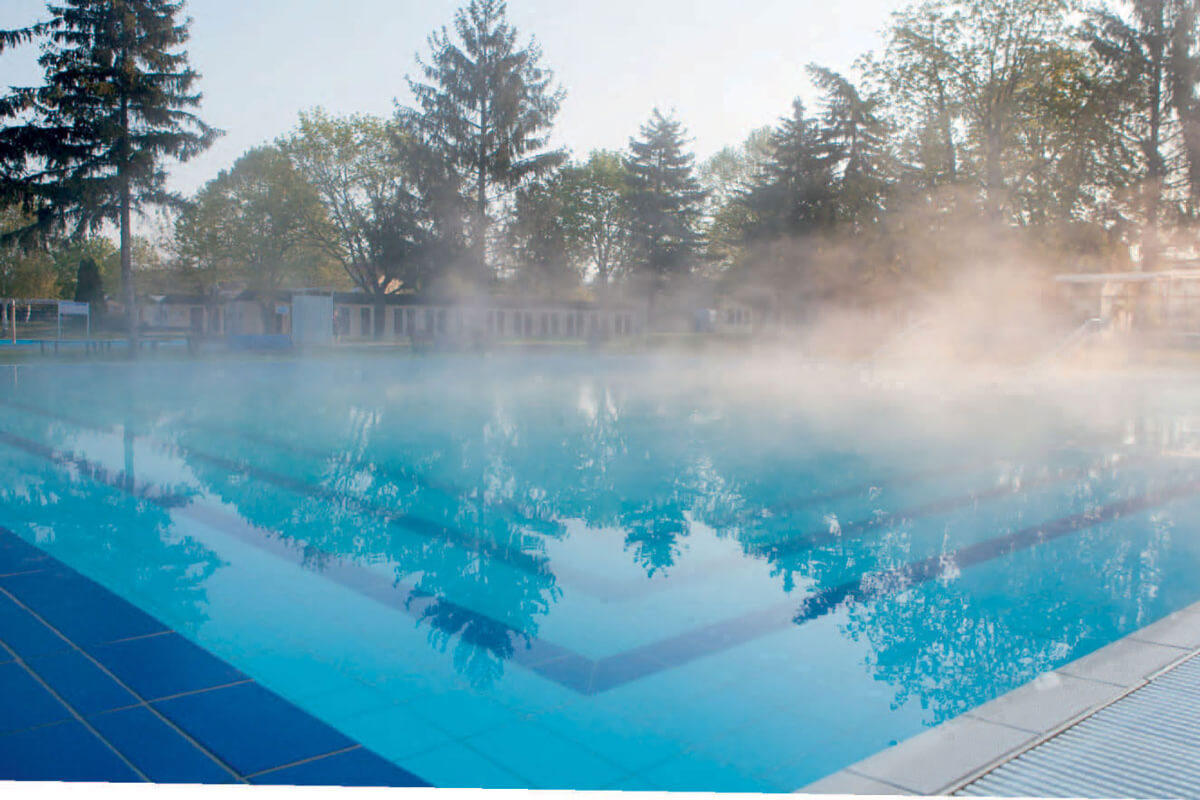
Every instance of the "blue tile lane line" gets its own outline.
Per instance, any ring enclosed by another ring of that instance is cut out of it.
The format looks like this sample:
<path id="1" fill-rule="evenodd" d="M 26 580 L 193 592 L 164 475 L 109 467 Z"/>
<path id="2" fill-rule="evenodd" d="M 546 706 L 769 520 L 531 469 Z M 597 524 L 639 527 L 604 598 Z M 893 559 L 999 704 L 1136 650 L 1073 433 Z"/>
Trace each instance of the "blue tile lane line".
<path id="1" fill-rule="evenodd" d="M 0 780 L 149 781 L 168 783 L 208 783 L 259 782 L 344 785 L 424 786 L 428 783 L 374 753 L 261 686 L 225 662 L 161 625 L 122 599 L 46 555 L 41 570 L 0 577 L 0 695 Z M 54 629 L 76 605 L 62 601 L 62 595 L 79 591 L 91 605 L 87 619 L 107 618 L 115 621 L 80 643 Z M 0 527 L 0 554 L 34 549 L 10 531 Z"/>
<path id="2" fill-rule="evenodd" d="M 853 581 L 818 592 L 801 600 L 799 606 L 791 599 L 710 624 L 646 645 L 600 659 L 586 657 L 543 639 L 532 639 L 526 647 L 514 647 L 512 662 L 581 695 L 593 695 L 750 641 L 790 626 L 818 618 L 845 603 L 866 601 L 882 593 L 934 579 L 948 570 L 981 563 L 1043 542 L 1043 531 L 1058 531 L 1052 538 L 1079 531 L 1181 497 L 1200 493 L 1200 482 L 1190 481 L 1171 488 L 1113 504 L 1098 512 L 1084 512 L 973 545 L 956 552 L 913 562 L 882 574 L 865 575 Z M 406 587 L 327 552 L 332 567 L 320 573 L 337 584 L 408 614 L 419 616 L 424 607 L 422 602 L 408 602 L 402 590 Z M 267 541 L 258 529 L 230 520 L 222 523 L 216 512 L 204 512 L 204 522 L 247 542 L 295 561 L 300 557 L 280 541 Z M 56 464 L 63 461 L 88 465 L 87 460 L 75 455 L 64 456 L 49 450 Z M 87 474 L 103 484 L 103 470 L 91 469 Z M 23 438 L 0 431 L 0 442 Z M 24 449 L 30 453 L 44 446 L 31 442 Z M 126 490 L 121 480 L 107 484 L 119 490 Z M 184 506 L 183 510 L 196 516 L 192 507 Z M 510 635 L 520 637 L 520 633 L 510 629 Z M 146 498 L 155 503 L 153 491 Z M 968 565 L 955 558 L 969 559 Z"/>

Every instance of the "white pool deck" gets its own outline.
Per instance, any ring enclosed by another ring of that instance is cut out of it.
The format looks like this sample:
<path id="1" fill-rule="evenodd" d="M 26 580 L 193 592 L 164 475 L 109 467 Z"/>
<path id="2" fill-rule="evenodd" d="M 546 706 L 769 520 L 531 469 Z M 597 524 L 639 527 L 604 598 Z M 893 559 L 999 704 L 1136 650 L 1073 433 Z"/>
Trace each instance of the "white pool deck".
<path id="1" fill-rule="evenodd" d="M 1169 708 L 1182 712 L 1179 722 L 1193 737 L 1200 728 L 1200 602 L 1163 619 L 960 716 L 800 789 L 802 793 L 854 795 L 945 795 L 1115 797 L 1136 796 L 1199 797 L 1186 791 L 1189 786 L 1200 786 L 1200 741 L 1181 739 L 1164 715 Z"/>

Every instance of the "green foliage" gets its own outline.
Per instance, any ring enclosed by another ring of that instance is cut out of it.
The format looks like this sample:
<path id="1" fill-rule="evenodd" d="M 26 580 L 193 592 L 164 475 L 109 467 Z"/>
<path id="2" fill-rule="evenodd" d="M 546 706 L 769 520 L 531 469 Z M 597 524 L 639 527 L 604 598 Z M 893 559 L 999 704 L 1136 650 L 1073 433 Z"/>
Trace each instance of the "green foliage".
<path id="1" fill-rule="evenodd" d="M 180 260 L 202 291 L 209 291 L 221 280 L 239 279 L 257 293 L 271 293 L 284 286 L 327 285 L 337 269 L 330 256 L 318 246 L 316 232 L 330 225 L 316 189 L 296 170 L 287 155 L 278 147 L 267 146 L 248 151 L 230 168 L 204 186 L 177 220 L 175 235 Z"/>
<path id="2" fill-rule="evenodd" d="M 50 20 L 22 30 L 0 32 L 0 48 L 44 38 L 40 63 L 45 75 L 42 87 L 18 88 L 0 102 L 0 116 L 14 121 L 0 132 L 0 160 L 5 180 L 0 185 L 0 201 L 18 201 L 34 214 L 34 224 L 18 231 L 19 235 L 72 225 L 75 233 L 97 230 L 110 221 L 120 226 L 125 301 L 131 309 L 133 300 L 131 211 L 146 205 L 169 204 L 178 199 L 166 190 L 165 159 L 186 160 L 207 148 L 219 133 L 188 111 L 201 103 L 194 87 L 199 75 L 189 67 L 185 50 L 189 23 L 178 19 L 184 4 L 178 0 L 66 0 L 48 5 Z M 130 315 L 131 336 L 136 333 Z"/>
<path id="3" fill-rule="evenodd" d="M 514 199 L 513 210 L 506 230 L 516 281 L 524 291 L 553 298 L 560 297 L 579 284 L 579 271 L 569 251 L 567 233 L 563 223 L 566 203 L 562 180 L 557 177 L 550 180 L 530 183 L 519 189 Z"/>
<path id="4" fill-rule="evenodd" d="M 1173 208 L 1175 218 L 1185 215 L 1189 199 L 1194 214 L 1200 177 L 1200 129 L 1195 128 L 1200 114 L 1196 99 L 1197 82 L 1200 78 L 1200 57 L 1196 52 L 1196 0 L 1129 0 L 1116 8 L 1103 7 L 1091 9 L 1081 34 L 1098 58 L 1097 87 L 1108 98 L 1116 124 L 1112 151 L 1120 158 L 1112 174 L 1119 187 L 1126 188 L 1132 210 L 1141 217 L 1142 264 L 1147 270 L 1157 267 L 1164 207 Z"/>
<path id="5" fill-rule="evenodd" d="M 106 311 L 106 301 L 100 269 L 96 262 L 93 258 L 85 256 L 79 263 L 74 294 L 74 300 L 78 302 L 86 302 L 91 304 L 93 313 L 100 316 Z"/>
<path id="6" fill-rule="evenodd" d="M 632 182 L 633 243 L 637 257 L 637 268 L 645 272 L 654 287 L 660 287 L 669 276 L 689 273 L 693 270 L 702 240 L 699 225 L 704 194 L 696 175 L 694 154 L 685 151 L 686 134 L 681 122 L 655 109 L 649 121 L 640 128 L 640 139 L 631 139 L 626 164 Z"/>
<path id="7" fill-rule="evenodd" d="M 391 292 L 494 282 L 497 268 L 526 291 L 557 297 L 592 279 L 599 295 L 629 289 L 650 293 L 705 267 L 725 283 L 796 303 L 873 298 L 945 285 L 969 258 L 987 259 L 982 241 L 1004 242 L 1055 267 L 1128 267 L 1135 244 L 1143 267 L 1153 268 L 1165 250 L 1194 251 L 1200 216 L 1200 0 L 1109 0 L 1085 10 L 1066 0 L 921 0 L 891 16 L 880 54 L 868 54 L 846 75 L 812 64 L 806 73 L 819 98 L 808 111 L 797 100 L 786 116 L 696 166 L 681 122 L 656 110 L 624 152 L 598 151 L 573 164 L 549 142 L 564 96 L 533 37 L 526 38 L 509 22 L 503 0 L 467 0 L 449 25 L 433 32 L 408 84 L 416 100 L 389 119 L 304 112 L 296 129 L 272 146 L 252 149 L 182 206 L 165 262 L 157 247 L 132 235 L 129 215 L 142 206 L 180 203 L 166 188 L 165 162 L 194 156 L 217 134 L 192 114 L 200 99 L 182 47 L 188 38 L 180 0 L 52 1 L 47 22 L 0 34 L 0 50 L 41 40 L 44 84 L 0 96 L 0 170 L 0 237 L 15 244 L 0 249 L 0 291 L 62 298 L 93 291 L 90 258 L 109 292 L 132 293 L 134 269 L 143 288 L 169 292 L 181 283 L 209 291 L 219 279 L 237 278 L 259 292 L 300 285 L 355 285 L 378 301 Z M 94 233 L 115 222 L 120 228 L 120 251 Z"/>
<path id="8" fill-rule="evenodd" d="M 587 271 L 594 271 L 596 285 L 601 293 L 607 292 L 612 281 L 627 274 L 634 261 L 634 241 L 633 176 L 619 153 L 601 150 L 592 152 L 585 163 L 568 165 L 561 173 L 560 188 L 563 198 L 562 223 L 568 249 Z"/>
<path id="9" fill-rule="evenodd" d="M 818 123 L 820 148 L 832 163 L 835 217 L 858 231 L 881 221 L 893 167 L 889 144 L 890 129 L 881 116 L 882 100 L 879 96 L 864 97 L 850 81 L 839 73 L 817 65 L 810 65 L 807 70 L 813 82 L 823 93 L 821 100 L 823 113 Z"/>
<path id="10" fill-rule="evenodd" d="M 472 0 L 454 16 L 455 38 L 444 28 L 428 36 L 429 60 L 417 62 L 423 81 L 407 79 L 418 107 L 401 109 L 401 117 L 430 148 L 448 162 L 474 194 L 473 243 L 479 279 L 489 278 L 486 255 L 490 207 L 496 198 L 496 190 L 512 190 L 526 182 L 546 176 L 566 159 L 561 150 L 548 150 L 549 132 L 566 93 L 553 85 L 553 74 L 541 64 L 541 50 L 532 38 L 524 46 L 518 45 L 518 31 L 507 21 L 506 4 L 498 0 Z"/>
<path id="11" fill-rule="evenodd" d="M 752 239 L 774 238 L 799 235 L 830 227 L 837 217 L 834 177 L 834 166 L 840 154 L 832 147 L 831 136 L 824 135 L 814 119 L 807 117 L 802 102 L 798 99 L 793 102 L 792 114 L 781 119 L 771 136 L 768 156 L 757 179 L 745 197 L 745 203 L 752 212 L 755 222 L 747 234 Z"/>
<path id="12" fill-rule="evenodd" d="M 426 287 L 440 270 L 450 274 L 462 260 L 465 212 L 456 175 L 411 133 L 403 119 L 389 120 L 359 115 L 334 119 L 319 109 L 301 114 L 299 127 L 280 144 L 297 171 L 308 179 L 324 207 L 324 219 L 312 218 L 308 232 L 314 242 L 340 263 L 350 280 L 368 294 L 379 296 L 399 290 Z"/>

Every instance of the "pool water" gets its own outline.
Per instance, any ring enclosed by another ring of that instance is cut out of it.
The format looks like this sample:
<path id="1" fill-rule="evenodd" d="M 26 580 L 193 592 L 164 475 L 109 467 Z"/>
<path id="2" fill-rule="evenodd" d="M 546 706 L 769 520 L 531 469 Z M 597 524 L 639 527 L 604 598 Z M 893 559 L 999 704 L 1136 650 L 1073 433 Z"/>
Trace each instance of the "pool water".
<path id="1" fill-rule="evenodd" d="M 1200 383 L 1189 379 L 975 382 L 945 385 L 787 363 L 705 358 L 437 356 L 433 357 L 20 366 L 0 370 L 0 524 L 121 596 L 353 739 L 437 786 L 789 792 L 1022 684 L 1200 599 L 1200 418 L 1194 416 Z"/>

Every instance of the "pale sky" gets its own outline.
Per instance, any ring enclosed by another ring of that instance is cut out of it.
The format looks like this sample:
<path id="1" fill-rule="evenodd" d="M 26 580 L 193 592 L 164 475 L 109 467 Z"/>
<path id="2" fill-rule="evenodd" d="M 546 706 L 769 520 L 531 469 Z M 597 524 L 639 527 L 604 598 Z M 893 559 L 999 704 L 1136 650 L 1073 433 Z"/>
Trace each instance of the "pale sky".
<path id="1" fill-rule="evenodd" d="M 555 141 L 581 156 L 594 148 L 624 148 L 655 106 L 675 111 L 694 139 L 693 147 L 700 160 L 788 112 L 793 96 L 814 97 L 803 70 L 810 61 L 845 71 L 859 55 L 878 46 L 890 13 L 908 4 L 903 0 L 723 0 L 595 0 L 583 4 L 553 0 L 509 0 L 509 16 L 525 38 L 534 34 L 544 50 L 544 62 L 568 92 L 556 125 Z M 414 54 L 427 55 L 425 40 L 431 30 L 450 23 L 460 0 L 190 0 L 187 11 L 194 20 L 189 48 L 192 66 L 202 74 L 203 120 L 227 132 L 207 153 L 171 170 L 173 187 L 189 194 L 249 148 L 271 140 L 293 127 L 299 111 L 319 105 L 334 113 L 392 114 L 393 100 L 409 103 L 405 74 L 415 75 Z M 0 85 L 31 85 L 39 81 L 35 47 L 0 54 Z M 0 5 L 0 29 L 19 27 L 44 16 L 45 0 L 4 0 Z"/>

